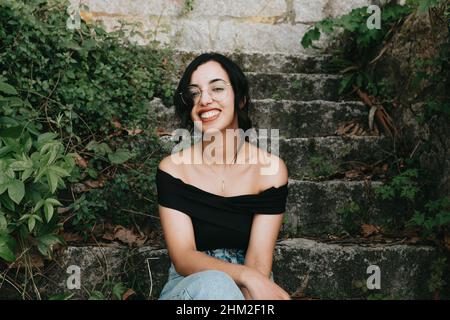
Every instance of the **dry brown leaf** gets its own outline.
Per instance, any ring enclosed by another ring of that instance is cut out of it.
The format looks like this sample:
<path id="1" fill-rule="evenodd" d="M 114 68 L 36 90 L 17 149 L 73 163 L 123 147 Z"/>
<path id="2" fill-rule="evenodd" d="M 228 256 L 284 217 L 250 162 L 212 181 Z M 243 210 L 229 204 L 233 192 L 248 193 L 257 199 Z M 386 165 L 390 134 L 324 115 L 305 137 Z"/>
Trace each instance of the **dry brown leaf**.
<path id="1" fill-rule="evenodd" d="M 416 236 L 417 237 L 412 237 L 409 241 L 409 243 L 414 244 L 415 244 L 420 241 L 420 238 Z"/>
<path id="2" fill-rule="evenodd" d="M 127 300 L 130 296 L 137 294 L 136 293 L 133 289 L 129 288 L 123 295 L 122 298 L 123 300 Z"/>
<path id="3" fill-rule="evenodd" d="M 122 127 L 121 123 L 117 120 L 115 120 L 112 122 L 113 126 L 117 129 L 121 129 Z"/>
<path id="4" fill-rule="evenodd" d="M 44 261 L 42 257 L 42 256 L 35 254 L 31 254 L 30 257 L 29 261 L 24 261 L 24 257 L 16 261 L 9 265 L 9 268 L 16 269 L 25 268 L 23 267 L 30 266 L 36 268 L 40 268 L 44 267 Z"/>
<path id="5" fill-rule="evenodd" d="M 106 233 L 101 237 L 106 240 L 113 241 L 115 238 L 113 234 L 110 233 Z"/>
<path id="6" fill-rule="evenodd" d="M 119 225 L 114 230 L 114 239 L 118 240 L 122 242 L 131 246 L 134 245 L 141 246 L 145 243 L 146 239 L 146 237 L 143 238 L 137 235 L 131 230 Z"/>
<path id="7" fill-rule="evenodd" d="M 91 12 L 85 11 L 80 11 L 80 15 L 81 19 L 87 23 L 88 23 L 92 20 L 93 14 Z"/>
<path id="8" fill-rule="evenodd" d="M 353 129 L 349 134 L 350 135 L 355 135 L 359 128 L 359 125 L 357 124 L 356 123 Z"/>
<path id="9" fill-rule="evenodd" d="M 76 154 L 75 161 L 75 163 L 79 166 L 83 168 L 87 168 L 88 166 L 88 164 L 86 160 L 78 154 Z"/>
<path id="10" fill-rule="evenodd" d="M 57 209 L 57 213 L 62 214 L 63 214 L 71 210 L 69 207 L 58 207 Z"/>
<path id="11" fill-rule="evenodd" d="M 83 236 L 82 238 L 79 234 L 66 232 L 62 234 L 62 236 L 65 242 L 80 242 L 84 241 Z"/>
<path id="12" fill-rule="evenodd" d="M 156 133 L 159 137 L 164 136 L 171 136 L 172 134 L 171 132 L 165 131 L 165 130 L 161 128 L 157 128 L 157 132 Z"/>
<path id="13" fill-rule="evenodd" d="M 143 130 L 141 129 L 130 129 L 132 130 L 127 129 L 126 130 L 128 134 L 129 135 L 133 136 L 143 133 Z"/>
<path id="14" fill-rule="evenodd" d="M 351 123 L 346 123 L 342 125 L 336 130 L 336 134 L 339 135 L 345 135 L 349 132 L 354 128 L 355 124 L 354 122 L 349 122 Z"/>
<path id="15" fill-rule="evenodd" d="M 94 189 L 96 188 L 100 188 L 104 186 L 104 181 L 102 180 L 88 180 L 84 181 L 84 184 L 89 187 Z"/>
<path id="16" fill-rule="evenodd" d="M 359 177 L 361 175 L 361 171 L 357 170 L 350 170 L 346 172 L 345 173 L 345 177 L 349 179 L 353 179 Z"/>
<path id="17" fill-rule="evenodd" d="M 363 224 L 361 227 L 362 235 L 365 237 L 369 237 L 369 236 L 378 234 L 380 232 L 380 228 L 376 226 L 368 224 Z"/>
<path id="18" fill-rule="evenodd" d="M 445 235 L 444 239 L 445 247 L 448 249 L 446 250 L 450 250 L 450 235 Z"/>

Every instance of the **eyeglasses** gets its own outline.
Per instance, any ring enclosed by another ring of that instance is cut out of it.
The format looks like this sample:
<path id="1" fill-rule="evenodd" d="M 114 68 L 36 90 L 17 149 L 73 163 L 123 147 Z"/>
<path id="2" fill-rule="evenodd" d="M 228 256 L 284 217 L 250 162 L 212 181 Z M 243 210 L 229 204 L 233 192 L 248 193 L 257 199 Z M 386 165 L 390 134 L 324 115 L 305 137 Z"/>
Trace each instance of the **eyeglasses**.
<path id="1" fill-rule="evenodd" d="M 224 80 L 218 80 L 209 84 L 207 90 L 209 96 L 214 100 L 219 102 L 225 100 L 229 91 L 228 87 L 232 85 Z M 184 104 L 188 105 L 192 103 L 194 105 L 198 105 L 201 99 L 203 91 L 199 87 L 195 86 L 188 86 L 186 89 L 179 93 L 181 97 Z"/>

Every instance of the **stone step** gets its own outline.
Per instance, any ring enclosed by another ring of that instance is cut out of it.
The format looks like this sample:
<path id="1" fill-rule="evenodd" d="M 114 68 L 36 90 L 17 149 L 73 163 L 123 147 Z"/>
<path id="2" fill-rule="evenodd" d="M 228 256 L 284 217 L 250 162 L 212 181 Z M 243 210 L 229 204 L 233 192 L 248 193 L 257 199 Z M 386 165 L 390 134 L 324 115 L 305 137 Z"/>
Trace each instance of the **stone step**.
<path id="1" fill-rule="evenodd" d="M 332 56 L 330 55 L 311 55 L 300 53 L 296 55 L 292 55 L 280 53 L 257 53 L 233 51 L 229 52 L 221 52 L 215 51 L 228 57 L 239 65 L 244 73 L 251 72 L 276 73 L 325 73 L 330 70 L 329 66 Z M 182 51 L 178 50 L 173 52 L 174 61 L 175 61 L 181 72 L 195 57 L 207 51 Z"/>
<path id="2" fill-rule="evenodd" d="M 342 102 L 335 102 L 318 100 L 303 102 L 301 101 L 264 99 L 262 100 L 252 100 L 253 105 L 248 112 L 253 123 L 253 127 L 263 129 L 279 129 L 281 137 L 289 138 L 302 137 L 329 136 L 334 134 L 337 128 L 348 121 L 355 120 L 364 126 L 367 121 L 368 113 L 368 109 L 363 103 L 354 101 Z M 156 114 L 156 123 L 158 127 L 168 132 L 170 132 L 181 126 L 175 114 L 173 106 L 168 108 L 163 105 L 159 99 L 154 99 L 151 103 L 150 109 L 152 114 Z"/>
<path id="3" fill-rule="evenodd" d="M 335 101 L 339 100 L 339 96 L 338 91 L 342 77 L 340 75 L 322 74 L 286 73 L 273 73 L 247 72 L 247 77 L 250 84 L 250 95 L 252 99 L 296 100 L 300 101 L 323 100 Z"/>
<path id="4" fill-rule="evenodd" d="M 377 197 L 374 190 L 382 185 L 381 182 L 336 180 L 324 181 L 306 181 L 289 179 L 289 192 L 285 215 L 280 235 L 281 238 L 288 237 L 313 237 L 326 238 L 330 235 L 340 235 L 348 233 L 359 234 L 362 224 L 381 225 L 386 217 L 394 210 L 384 201 Z"/>
<path id="5" fill-rule="evenodd" d="M 428 289 L 428 282 L 432 276 L 432 267 L 437 258 L 437 250 L 429 246 L 396 245 L 376 244 L 365 246 L 353 244 L 354 245 L 329 244 L 301 238 L 296 238 L 279 242 L 275 250 L 273 271 L 275 281 L 286 290 L 291 293 L 301 291 L 306 297 L 315 297 L 323 299 L 365 299 L 369 298 L 412 299 L 430 299 L 431 295 Z M 380 289 L 368 290 L 367 285 L 369 277 L 375 273 L 367 268 L 372 265 L 378 266 L 380 274 Z"/>
<path id="6" fill-rule="evenodd" d="M 250 111 L 250 117 L 255 128 L 280 129 L 280 135 L 287 138 L 302 137 L 327 136 L 334 135 L 337 128 L 341 125 L 351 120 L 355 120 L 362 124 L 367 123 L 368 109 L 362 102 L 335 102 L 318 100 L 305 102 L 301 101 L 264 99 L 265 100 L 253 100 L 253 107 Z"/>
<path id="7" fill-rule="evenodd" d="M 364 299 L 374 294 L 395 298 L 407 299 L 428 298 L 427 283 L 431 276 L 431 266 L 438 256 L 434 247 L 405 245 L 387 245 L 373 244 L 368 246 L 330 244 L 299 238 L 280 241 L 275 248 L 273 269 L 275 281 L 291 295 L 300 291 L 306 296 L 327 299 Z M 157 299 L 166 281 L 170 262 L 166 250 L 144 247 L 131 249 L 126 247 L 69 247 L 65 249 L 52 270 L 43 279 L 37 275 L 35 279 L 44 299 L 59 294 L 74 293 L 73 299 L 87 299 L 93 290 L 111 290 L 104 285 L 121 282 L 134 289 L 140 299 Z M 380 267 L 381 290 L 366 290 L 366 282 L 369 276 L 367 269 L 371 264 Z M 69 290 L 66 282 L 70 276 L 66 271 L 69 266 L 79 266 L 81 285 L 81 290 Z"/>
<path id="8" fill-rule="evenodd" d="M 279 138 L 279 155 L 285 162 L 288 168 L 289 176 L 294 179 L 304 179 L 308 177 L 329 176 L 352 164 L 364 163 L 365 164 L 372 164 L 379 160 L 385 159 L 388 152 L 392 151 L 392 143 L 389 138 L 374 136 L 353 136 L 349 137 L 339 136 L 331 136 L 327 137 L 295 138 Z M 271 147 L 268 147 L 269 152 Z"/>

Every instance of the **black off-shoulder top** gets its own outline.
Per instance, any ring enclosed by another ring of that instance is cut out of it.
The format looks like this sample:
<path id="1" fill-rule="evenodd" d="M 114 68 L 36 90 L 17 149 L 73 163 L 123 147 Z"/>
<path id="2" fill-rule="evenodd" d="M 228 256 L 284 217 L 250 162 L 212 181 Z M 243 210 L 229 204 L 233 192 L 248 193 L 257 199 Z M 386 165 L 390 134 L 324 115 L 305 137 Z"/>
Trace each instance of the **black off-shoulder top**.
<path id="1" fill-rule="evenodd" d="M 193 224 L 197 251 L 201 251 L 222 248 L 231 248 L 247 250 L 253 218 L 253 214 L 279 214 L 285 212 L 288 189 L 288 184 L 278 187 L 272 187 L 257 194 L 251 194 L 226 197 L 207 192 L 183 181 L 158 168 L 156 176 L 158 203 L 162 206 L 174 209 L 190 216 Z"/>

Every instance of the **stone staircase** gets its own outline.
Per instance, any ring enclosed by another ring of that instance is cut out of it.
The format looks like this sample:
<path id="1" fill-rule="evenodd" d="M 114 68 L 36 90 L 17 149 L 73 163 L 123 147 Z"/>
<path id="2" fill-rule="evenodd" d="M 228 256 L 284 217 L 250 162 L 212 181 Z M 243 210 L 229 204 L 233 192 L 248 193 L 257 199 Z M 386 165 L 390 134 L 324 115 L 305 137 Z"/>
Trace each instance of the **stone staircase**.
<path id="1" fill-rule="evenodd" d="M 330 242 L 335 237 L 345 233 L 345 219 L 341 212 L 351 203 L 359 204 L 359 216 L 350 218 L 359 228 L 361 222 L 380 224 L 384 218 L 396 213 L 374 195 L 374 188 L 381 185 L 379 181 L 335 179 L 315 181 L 310 178 L 314 173 L 310 164 L 312 159 L 318 157 L 323 161 L 333 165 L 349 162 L 373 163 L 386 157 L 386 153 L 393 151 L 394 146 L 389 138 L 378 136 L 338 136 L 334 134 L 338 127 L 349 120 L 358 120 L 365 123 L 368 118 L 368 107 L 357 101 L 339 101 L 337 91 L 339 76 L 324 73 L 327 57 L 289 57 L 277 55 L 270 58 L 267 54 L 259 59 L 254 54 L 241 60 L 256 60 L 254 65 L 242 64 L 251 85 L 254 105 L 250 112 L 255 128 L 276 128 L 280 130 L 280 157 L 286 162 L 289 172 L 289 194 L 285 222 L 283 226 L 281 237 L 286 239 L 279 242 L 276 248 L 274 264 L 274 279 L 290 292 L 305 296 L 323 298 L 366 298 L 372 296 L 410 299 L 427 297 L 426 283 L 430 273 L 430 267 L 436 252 L 432 247 L 406 245 L 393 241 L 377 243 L 358 239 Z M 366 269 L 371 265 L 377 265 L 381 271 L 381 290 L 367 291 L 366 281 L 369 276 Z M 163 127 L 176 128 L 173 111 L 160 112 L 159 121 Z M 312 64 L 312 69 L 308 70 L 306 63 Z M 291 60 L 300 66 L 292 67 Z M 281 64 L 269 63 L 278 60 Z M 261 65 L 256 61 L 265 61 Z"/>
<path id="2" fill-rule="evenodd" d="M 405 244 L 400 241 L 380 243 L 347 239 L 343 241 L 330 241 L 345 232 L 346 219 L 357 224 L 361 221 L 376 224 L 394 212 L 374 196 L 374 188 L 382 183 L 378 181 L 334 179 L 317 181 L 309 179 L 314 173 L 311 163 L 312 159 L 320 159 L 332 166 L 352 161 L 372 163 L 383 158 L 393 147 L 389 139 L 377 136 L 343 137 L 333 135 L 340 124 L 350 120 L 367 121 L 368 109 L 359 101 L 341 101 L 338 92 L 340 76 L 327 73 L 328 56 L 315 56 L 302 51 L 299 45 L 300 37 L 311 23 L 327 16 L 340 15 L 355 6 L 371 3 L 366 0 L 341 1 L 335 0 L 306 1 L 302 0 L 239 2 L 239 7 L 227 0 L 218 1 L 212 6 L 205 0 L 193 12 L 180 18 L 166 39 L 176 39 L 177 60 L 183 66 L 201 51 L 214 50 L 224 51 L 243 68 L 250 82 L 254 106 L 250 113 L 256 128 L 280 128 L 280 154 L 289 168 L 289 195 L 285 222 L 275 250 L 273 270 L 275 281 L 294 296 L 327 299 L 364 299 L 370 297 L 385 297 L 406 299 L 429 298 L 427 284 L 437 252 L 433 247 Z M 68 247 L 40 285 L 47 296 L 59 293 L 75 292 L 75 297 L 86 298 L 92 290 L 101 290 L 106 284 L 121 281 L 134 289 L 141 298 L 156 299 L 166 280 L 169 262 L 165 248 L 109 246 L 105 247 Z M 136 1 L 144 5 L 144 9 L 129 5 L 119 6 L 118 1 L 106 2 L 86 0 L 95 16 L 102 18 L 106 25 L 112 27 L 119 17 L 136 21 L 153 6 L 159 6 L 146 22 L 148 27 L 159 21 L 158 14 L 163 10 L 162 20 L 169 24 L 180 15 L 181 1 Z M 157 113 L 159 125 L 166 131 L 179 127 L 174 118 L 173 110 L 164 106 L 157 99 L 151 102 L 151 111 Z M 66 271 L 71 264 L 81 267 L 82 290 L 67 290 L 66 281 L 69 276 Z M 372 265 L 380 267 L 381 289 L 368 290 L 366 284 L 368 277 L 367 268 Z M 358 203 L 360 216 L 344 217 L 341 212 L 351 203 Z M 168 154 L 173 144 L 165 139 L 161 139 Z M 180 29 L 184 32 L 180 39 L 175 36 Z M 218 28 L 224 32 L 217 35 Z"/>

